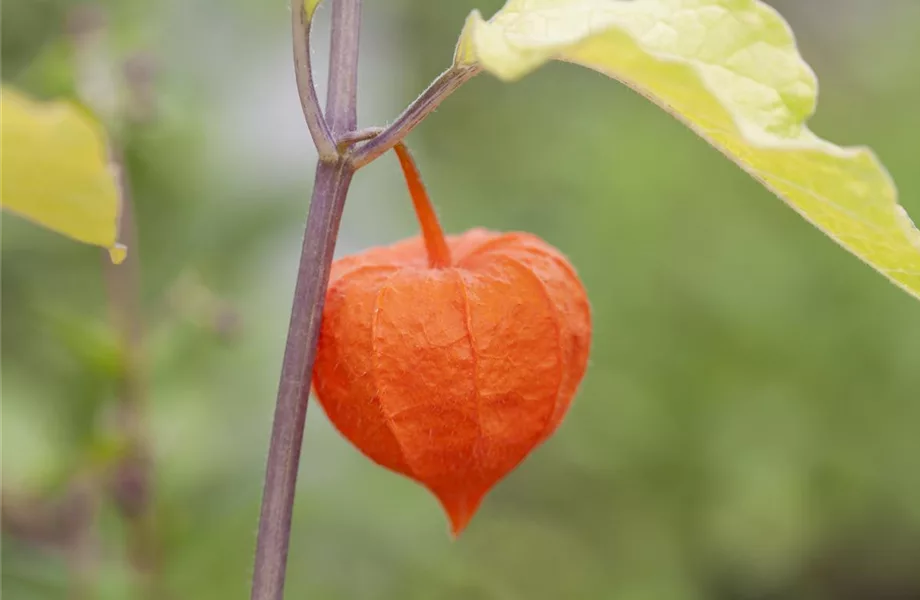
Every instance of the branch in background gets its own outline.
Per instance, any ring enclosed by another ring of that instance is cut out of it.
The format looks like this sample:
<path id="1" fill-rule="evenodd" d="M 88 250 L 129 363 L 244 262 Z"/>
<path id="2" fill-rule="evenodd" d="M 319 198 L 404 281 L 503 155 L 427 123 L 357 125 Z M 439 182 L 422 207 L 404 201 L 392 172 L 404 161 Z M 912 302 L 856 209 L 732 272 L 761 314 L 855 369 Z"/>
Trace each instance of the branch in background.
<path id="1" fill-rule="evenodd" d="M 140 587 L 151 599 L 163 597 L 156 591 L 159 563 L 153 512 L 153 459 L 145 423 L 147 399 L 146 361 L 143 336 L 143 317 L 140 304 L 140 273 L 138 255 L 138 240 L 133 201 L 121 150 L 110 143 L 110 161 L 116 180 L 121 202 L 120 237 L 129 249 L 126 259 L 119 265 L 113 264 L 105 253 L 102 257 L 112 327 L 117 332 L 123 361 L 115 422 L 117 434 L 123 443 L 123 450 L 109 477 L 109 492 L 126 524 L 129 559 L 139 579 Z"/>
<path id="2" fill-rule="evenodd" d="M 123 443 L 122 453 L 107 475 L 107 491 L 125 522 L 129 560 L 139 580 L 139 588 L 152 600 L 164 597 L 157 589 L 158 554 L 152 510 L 152 455 L 145 422 L 147 399 L 146 360 L 144 353 L 143 316 L 140 304 L 140 275 L 135 210 L 121 147 L 117 142 L 109 140 L 109 159 L 119 196 L 121 210 L 119 226 L 119 236 L 129 249 L 126 259 L 119 265 L 113 264 L 105 252 L 102 257 L 111 324 L 118 337 L 122 360 L 122 369 L 118 389 L 115 424 L 116 434 Z M 75 10 L 70 21 L 70 32 L 79 69 L 78 81 L 83 98 L 109 125 L 118 128 L 126 118 L 152 115 L 152 63 L 148 59 L 125 67 L 126 82 L 134 98 L 146 97 L 151 102 L 145 115 L 128 115 L 119 97 L 114 62 L 108 52 L 105 15 L 98 6 L 87 6 Z"/>
<path id="3" fill-rule="evenodd" d="M 365 166 L 392 148 L 399 142 L 426 117 L 438 107 L 443 100 L 470 79 L 480 72 L 479 67 L 472 66 L 468 67 L 452 67 L 435 79 L 427 89 L 391 124 L 365 145 L 354 151 L 352 161 L 356 169 Z"/>
<path id="4" fill-rule="evenodd" d="M 344 156 L 332 160 L 321 160 L 317 166 L 312 199 L 306 224 L 269 448 L 260 517 L 251 595 L 252 600 L 282 600 L 288 555 L 295 490 L 315 354 L 335 244 L 346 197 L 355 170 Z M 341 135 L 354 129 L 356 122 L 357 67 L 360 29 L 361 0 L 335 0 L 333 6 L 329 85 L 326 116 L 333 135 Z"/>

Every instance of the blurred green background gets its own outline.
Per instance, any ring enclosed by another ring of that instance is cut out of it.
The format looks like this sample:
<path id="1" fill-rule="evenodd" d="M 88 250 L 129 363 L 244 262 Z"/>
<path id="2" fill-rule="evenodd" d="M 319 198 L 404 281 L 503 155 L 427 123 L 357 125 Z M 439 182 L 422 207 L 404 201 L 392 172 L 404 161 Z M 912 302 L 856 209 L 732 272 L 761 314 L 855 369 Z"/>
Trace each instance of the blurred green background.
<path id="1" fill-rule="evenodd" d="M 593 301 L 595 329 L 591 364 L 579 396 L 560 431 L 494 490 L 462 538 L 451 543 L 437 502 L 421 487 L 372 465 L 335 433 L 317 405 L 310 407 L 292 540 L 287 597 L 316 599 L 907 600 L 920 599 L 920 304 L 841 250 L 678 123 L 621 85 L 576 67 L 554 64 L 511 86 L 481 75 L 455 94 L 409 138 L 447 231 L 479 226 L 534 231 L 567 254 L 578 269 Z M 121 131 L 138 212 L 149 391 L 146 420 L 155 458 L 154 505 L 156 558 L 145 580 L 130 563 L 125 524 L 109 500 L 101 499 L 90 531 L 53 541 L 17 522 L 13 510 L 36 511 L 39 530 L 55 527 L 41 510 L 66 509 L 77 485 L 119 457 L 111 421 L 120 363 L 108 322 L 100 253 L 4 215 L 2 232 L 3 536 L 2 589 L 9 600 L 84 598 L 226 599 L 248 597 L 264 463 L 302 231 L 315 159 L 295 92 L 289 46 L 289 8 L 286 0 L 112 0 L 95 4 L 107 16 L 111 56 L 154 78 L 131 102 L 145 113 Z M 871 145 L 896 178 L 907 210 L 920 217 L 920 4 L 915 0 L 776 0 L 823 85 L 814 130 L 837 143 Z M 362 125 L 384 124 L 448 64 L 464 15 L 477 6 L 490 15 L 501 1 L 390 0 L 365 3 L 359 115 Z M 3 0 L 2 77 L 37 96 L 75 95 L 73 47 L 67 33 L 77 1 Z M 386 156 L 358 174 L 343 218 L 340 255 L 416 234 L 416 223 L 394 158 Z M 329 7 L 322 6 L 314 42 L 316 69 L 324 80 Z"/>

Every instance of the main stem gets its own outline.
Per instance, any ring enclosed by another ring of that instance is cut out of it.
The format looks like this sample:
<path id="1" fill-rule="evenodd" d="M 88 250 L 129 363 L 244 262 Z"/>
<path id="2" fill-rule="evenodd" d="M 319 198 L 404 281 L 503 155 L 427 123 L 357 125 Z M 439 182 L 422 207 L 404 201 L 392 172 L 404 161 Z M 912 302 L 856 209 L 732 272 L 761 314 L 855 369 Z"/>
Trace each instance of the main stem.
<path id="1" fill-rule="evenodd" d="M 282 600 L 284 585 L 295 489 L 309 393 L 319 331 L 336 239 L 347 192 L 354 173 L 354 167 L 343 155 L 333 159 L 321 159 L 316 170 L 314 188 L 306 225 L 272 429 L 260 518 L 251 596 L 251 600 Z M 356 121 L 357 64 L 360 26 L 361 0 L 333 0 L 332 37 L 326 117 L 333 135 L 340 135 L 355 128 Z M 301 0 L 291 0 L 299 5 Z"/>

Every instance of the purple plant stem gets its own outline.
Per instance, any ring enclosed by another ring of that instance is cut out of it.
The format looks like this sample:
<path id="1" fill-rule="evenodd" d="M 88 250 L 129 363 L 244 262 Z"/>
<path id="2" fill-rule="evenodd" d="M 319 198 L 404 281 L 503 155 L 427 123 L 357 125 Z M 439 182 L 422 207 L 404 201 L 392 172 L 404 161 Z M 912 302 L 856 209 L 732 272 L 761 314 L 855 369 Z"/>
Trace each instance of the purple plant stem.
<path id="1" fill-rule="evenodd" d="M 313 367 L 334 249 L 345 200 L 355 169 L 344 156 L 333 160 L 322 158 L 317 166 L 312 199 L 307 219 L 287 340 L 285 350 L 268 456 L 252 585 L 251 600 L 282 600 L 290 535 L 295 489 Z M 356 122 L 357 65 L 360 28 L 361 0 L 335 0 L 333 5 L 329 87 L 326 116 L 333 135 L 338 135 L 354 129 Z"/>

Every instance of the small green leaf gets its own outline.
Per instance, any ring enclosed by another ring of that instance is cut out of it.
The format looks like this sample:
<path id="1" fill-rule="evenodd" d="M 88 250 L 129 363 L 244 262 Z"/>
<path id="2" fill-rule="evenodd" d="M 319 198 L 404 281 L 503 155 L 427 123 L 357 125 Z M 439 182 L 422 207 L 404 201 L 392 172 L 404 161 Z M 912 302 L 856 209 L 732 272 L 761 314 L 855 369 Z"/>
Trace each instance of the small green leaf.
<path id="1" fill-rule="evenodd" d="M 889 175 L 869 148 L 841 148 L 814 135 L 805 124 L 816 108 L 817 80 L 800 56 L 787 23 L 771 8 L 757 0 L 510 0 L 488 23 L 475 11 L 468 17 L 454 55 L 456 65 L 477 65 L 505 80 L 517 79 L 552 59 L 580 64 L 623 82 L 683 122 L 834 240 L 914 296 L 920 298 L 920 233 L 897 200 L 896 190 Z"/>
<path id="2" fill-rule="evenodd" d="M 120 206 L 115 179 L 108 165 L 104 129 L 77 106 L 64 102 L 37 103 L 13 89 L 4 86 L 0 92 L 2 107 L 2 186 L 0 190 L 0 206 L 23 217 L 76 240 L 108 248 L 114 262 L 122 262 L 125 252 L 124 247 L 117 243 L 117 226 Z"/>

